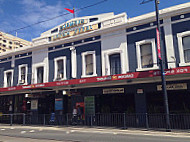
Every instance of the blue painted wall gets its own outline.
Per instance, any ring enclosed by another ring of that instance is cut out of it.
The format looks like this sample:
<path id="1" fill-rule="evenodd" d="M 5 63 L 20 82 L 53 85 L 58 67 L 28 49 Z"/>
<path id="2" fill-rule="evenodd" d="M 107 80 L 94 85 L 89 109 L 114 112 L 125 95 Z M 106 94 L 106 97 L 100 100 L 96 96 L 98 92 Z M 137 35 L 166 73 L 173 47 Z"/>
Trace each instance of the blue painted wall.
<path id="1" fill-rule="evenodd" d="M 66 56 L 66 61 L 67 59 L 66 64 L 66 71 L 67 79 L 71 79 L 71 52 L 69 48 L 61 50 L 57 51 L 51 52 L 48 53 L 49 63 L 49 82 L 53 82 L 54 76 L 54 69 L 55 67 L 54 62 L 54 58 L 60 57 L 62 56 Z"/>
<path id="2" fill-rule="evenodd" d="M 135 44 L 136 42 L 144 40 L 149 39 L 155 38 L 156 41 L 156 29 L 149 29 L 151 30 L 141 31 L 143 32 L 138 32 L 127 35 L 127 41 L 129 60 L 129 71 L 131 72 L 135 72 L 137 68 L 137 61 L 136 48 L 136 44 Z M 165 39 L 163 38 L 164 36 L 164 32 L 162 27 L 161 29 L 162 33 L 161 44 L 162 44 L 164 48 L 164 52 L 166 48 L 165 47 Z M 164 59 L 166 59 L 165 53 L 164 55 Z"/>
<path id="3" fill-rule="evenodd" d="M 102 75 L 101 72 L 102 68 L 100 67 L 102 66 L 101 63 L 101 42 L 95 42 L 93 43 L 86 44 L 79 46 L 77 46 L 75 47 L 77 56 L 77 78 L 81 78 L 82 72 L 82 58 L 81 53 L 84 52 L 91 51 L 95 51 L 96 57 L 96 68 L 97 76 L 101 76 Z"/>
<path id="4" fill-rule="evenodd" d="M 31 84 L 32 72 L 32 57 L 25 57 L 27 58 L 23 58 L 19 59 L 19 58 L 15 60 L 14 75 L 14 81 L 13 82 L 14 86 L 17 86 L 18 82 L 19 70 L 18 66 L 23 64 L 27 64 L 28 65 L 28 69 L 27 78 L 28 84 Z"/>
<path id="5" fill-rule="evenodd" d="M 178 46 L 177 33 L 181 33 L 186 31 L 190 31 L 190 20 L 188 21 L 178 23 L 172 24 L 173 39 L 174 45 L 175 56 L 176 58 L 177 66 L 179 66 L 179 61 L 180 63 L 179 56 L 179 51 Z"/>

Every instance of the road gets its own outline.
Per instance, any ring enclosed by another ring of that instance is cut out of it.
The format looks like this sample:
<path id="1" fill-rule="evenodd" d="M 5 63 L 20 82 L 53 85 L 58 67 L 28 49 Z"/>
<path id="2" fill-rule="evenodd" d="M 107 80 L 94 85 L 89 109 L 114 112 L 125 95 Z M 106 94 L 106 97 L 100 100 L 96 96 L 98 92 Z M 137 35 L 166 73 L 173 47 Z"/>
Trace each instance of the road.
<path id="1" fill-rule="evenodd" d="M 190 140 L 190 133 L 182 133 L 166 132 L 134 130 L 130 130 L 108 129 L 99 128 L 71 127 L 41 127 L 21 126 L 0 126 L 0 142 L 33 142 L 37 142 L 35 141 L 42 142 L 89 142 L 189 142 Z"/>

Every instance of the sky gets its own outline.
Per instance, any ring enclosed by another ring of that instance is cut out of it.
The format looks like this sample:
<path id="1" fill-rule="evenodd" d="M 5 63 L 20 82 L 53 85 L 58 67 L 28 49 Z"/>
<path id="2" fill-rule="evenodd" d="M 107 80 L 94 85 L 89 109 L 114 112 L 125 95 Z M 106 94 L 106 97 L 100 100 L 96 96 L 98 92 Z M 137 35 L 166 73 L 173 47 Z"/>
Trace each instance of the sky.
<path id="1" fill-rule="evenodd" d="M 65 13 L 69 13 L 63 8 L 67 8 L 71 9 L 75 6 L 75 9 L 79 9 L 88 6 L 104 0 L 0 0 L 0 31 L 12 34 L 12 35 L 16 35 L 16 31 L 14 30 L 31 25 L 35 23 L 55 17 L 59 15 L 63 15 L 61 17 L 39 24 L 28 27 L 30 28 L 25 28 L 21 30 L 17 30 L 17 36 L 26 40 L 30 41 L 34 38 L 40 37 L 40 34 L 48 30 L 73 18 L 73 15 L 71 14 L 64 15 Z M 128 17 L 132 18 L 137 16 L 151 12 L 155 11 L 154 5 L 154 1 L 141 5 L 140 3 L 144 0 L 106 0 L 102 3 L 82 10 L 76 13 L 76 17 L 80 17 L 100 14 L 104 13 L 113 12 L 116 14 L 120 14 L 121 13 L 126 12 Z M 189 0 L 160 0 L 159 9 L 163 9 L 172 6 L 184 3 L 189 2 Z"/>

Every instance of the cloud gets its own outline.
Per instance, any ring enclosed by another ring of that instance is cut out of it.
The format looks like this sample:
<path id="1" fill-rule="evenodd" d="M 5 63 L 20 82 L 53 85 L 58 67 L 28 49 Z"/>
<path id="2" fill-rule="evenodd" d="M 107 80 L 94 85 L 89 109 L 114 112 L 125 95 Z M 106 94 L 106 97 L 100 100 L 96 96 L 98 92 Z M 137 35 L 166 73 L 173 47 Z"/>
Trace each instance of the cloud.
<path id="1" fill-rule="evenodd" d="M 11 34 L 15 34 L 16 29 L 19 37 L 27 40 L 31 40 L 31 38 L 35 38 L 40 36 L 40 34 L 58 25 L 59 25 L 72 18 L 73 16 L 72 14 L 64 15 L 55 19 L 39 24 L 33 25 L 33 24 L 50 19 L 66 13 L 68 12 L 63 8 L 71 8 L 72 4 L 68 1 L 56 0 L 53 4 L 49 4 L 47 0 L 18 0 L 20 1 L 15 1 L 15 8 L 19 10 L 16 12 L 9 16 L 6 16 L 6 13 L 0 15 L 0 19 L 2 20 L 0 23 L 0 30 L 7 32 Z M 0 5 L 0 13 L 4 11 L 1 10 L 2 4 L 0 4 Z M 0 3 L 6 1 L 4 0 L 0 0 Z M 28 28 L 23 28 L 23 27 L 27 27 Z M 28 26 L 31 25 L 33 26 Z"/>
<path id="2" fill-rule="evenodd" d="M 29 25 L 31 24 L 38 23 L 38 22 L 52 18 L 67 12 L 67 11 L 64 10 L 64 5 L 68 5 L 70 3 L 67 3 L 65 4 L 60 1 L 59 1 L 53 5 L 49 5 L 48 3 L 44 1 L 32 0 L 22 0 L 21 2 L 23 9 L 24 13 L 20 15 L 20 20 L 24 22 L 24 23 Z M 53 28 L 53 27 L 62 23 L 66 20 L 73 18 L 71 17 L 73 16 L 69 14 L 52 20 L 35 26 L 35 28 L 39 28 L 44 29 Z"/>

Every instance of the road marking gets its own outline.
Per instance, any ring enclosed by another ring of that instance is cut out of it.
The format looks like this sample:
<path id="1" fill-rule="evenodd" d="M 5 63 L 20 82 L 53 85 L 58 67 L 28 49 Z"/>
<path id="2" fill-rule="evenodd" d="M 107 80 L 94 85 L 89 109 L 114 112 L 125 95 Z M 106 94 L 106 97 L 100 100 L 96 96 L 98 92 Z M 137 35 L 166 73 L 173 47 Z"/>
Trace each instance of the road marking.
<path id="1" fill-rule="evenodd" d="M 66 134 L 69 134 L 71 132 L 67 131 L 66 130 Z"/>
<path id="2" fill-rule="evenodd" d="M 11 127 L 10 129 L 12 130 L 16 128 Z"/>
<path id="3" fill-rule="evenodd" d="M 69 131 L 72 133 L 76 131 L 74 130 Z"/>
<path id="4" fill-rule="evenodd" d="M 28 132 L 33 133 L 36 132 L 34 131 L 36 130 L 32 130 Z"/>
<path id="5" fill-rule="evenodd" d="M 6 129 L 1 129 L 3 131 Z"/>
<path id="6" fill-rule="evenodd" d="M 22 134 L 26 133 L 26 131 L 21 131 L 21 135 Z"/>
<path id="7" fill-rule="evenodd" d="M 114 132 L 113 134 L 116 135 L 118 134 Z"/>
<path id="8" fill-rule="evenodd" d="M 40 127 L 39 131 L 43 131 L 42 127 L 41 129 Z"/>

